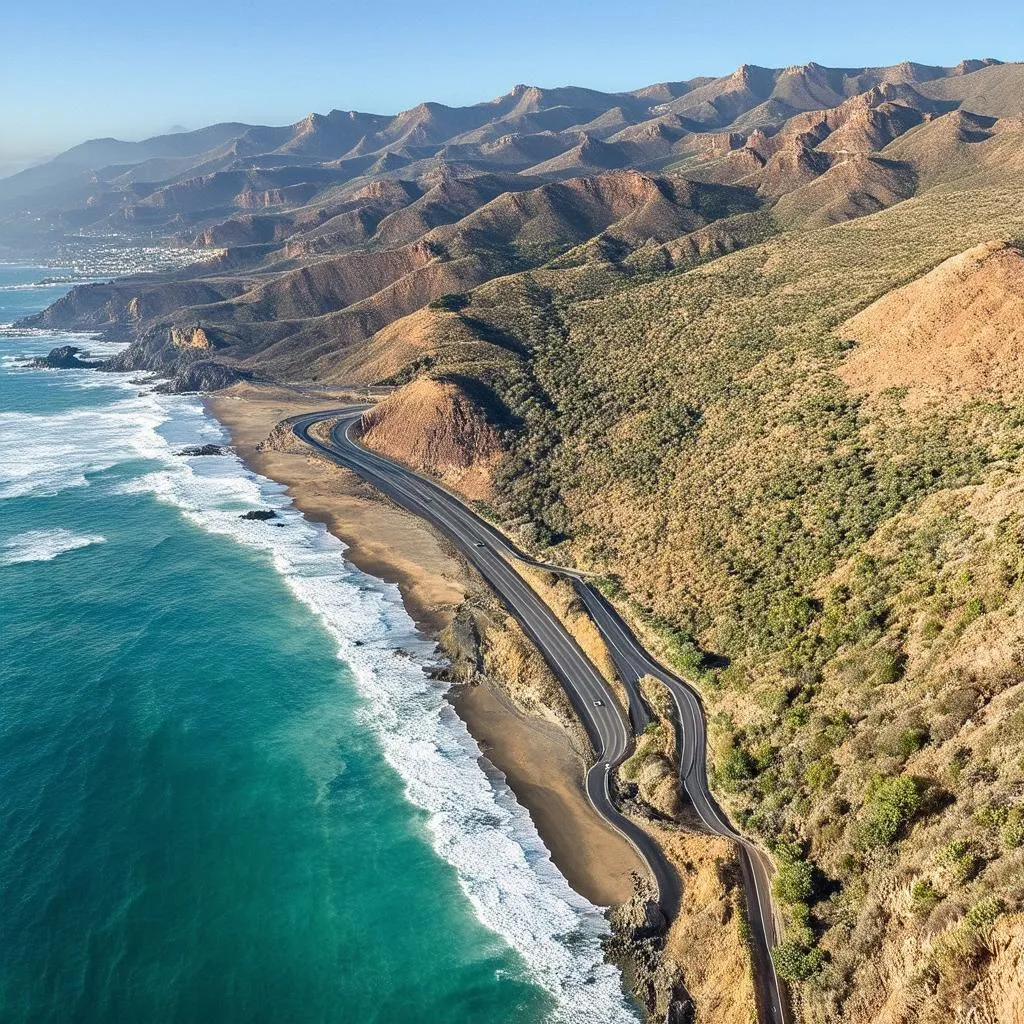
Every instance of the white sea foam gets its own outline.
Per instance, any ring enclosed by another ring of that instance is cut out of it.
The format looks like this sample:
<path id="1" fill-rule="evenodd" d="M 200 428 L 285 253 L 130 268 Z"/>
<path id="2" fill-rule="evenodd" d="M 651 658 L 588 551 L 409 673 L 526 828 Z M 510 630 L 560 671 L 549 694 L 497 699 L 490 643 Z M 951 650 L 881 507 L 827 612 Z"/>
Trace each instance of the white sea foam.
<path id="1" fill-rule="evenodd" d="M 19 412 L 0 412 L 0 439 L 3 455 L 0 465 L 0 498 L 53 495 L 69 487 L 86 486 L 89 475 L 133 459 L 165 458 L 168 445 L 156 429 L 169 418 L 169 410 L 152 395 L 146 394 L 91 408 L 73 408 L 64 412 L 43 415 Z"/>
<path id="2" fill-rule="evenodd" d="M 363 722 L 377 734 L 387 759 L 403 779 L 409 800 L 428 812 L 428 825 L 436 851 L 456 868 L 460 882 L 482 923 L 503 936 L 520 953 L 532 977 L 556 998 L 556 1021 L 635 1021 L 622 996 L 619 972 L 604 962 L 599 940 L 609 929 L 599 910 L 573 891 L 554 866 L 529 817 L 504 783 L 493 781 L 480 768 L 478 747 L 443 696 L 443 688 L 423 670 L 435 653 L 433 646 L 419 639 L 395 589 L 365 576 L 343 562 L 341 545 L 320 526 L 304 520 L 278 486 L 245 470 L 234 456 L 190 458 L 186 467 L 151 474 L 135 483 L 178 505 L 196 524 L 266 552 L 294 594 L 321 617 L 337 642 L 340 658 L 349 665 L 362 695 L 367 699 Z M 266 522 L 239 519 L 242 509 L 273 508 L 279 519 Z"/>
<path id="3" fill-rule="evenodd" d="M 61 528 L 26 531 L 8 538 L 0 544 L 0 565 L 11 565 L 28 562 L 49 561 L 66 552 L 105 542 L 105 538 L 99 535 L 77 534 L 70 530 Z"/>
<path id="4" fill-rule="evenodd" d="M 80 349 L 79 356 L 85 359 L 106 359 L 122 351 L 131 343 L 98 338 L 94 333 L 79 332 L 75 333 L 46 329 L 26 328 L 0 323 L 0 340 L 8 350 L 2 355 L 3 365 L 10 368 L 17 368 L 33 357 L 47 354 L 53 347 L 70 344 Z"/>
<path id="5" fill-rule="evenodd" d="M 531 977 L 554 997 L 553 1019 L 562 1022 L 636 1022 L 623 994 L 618 970 L 604 962 L 600 941 L 609 929 L 601 912 L 572 889 L 556 869 L 533 824 L 505 784 L 482 771 L 478 747 L 443 696 L 444 688 L 425 671 L 436 656 L 435 647 L 418 636 L 395 588 L 362 574 L 343 559 L 343 546 L 320 525 L 306 520 L 278 485 L 249 471 L 234 455 L 178 457 L 172 453 L 186 443 L 224 440 L 222 431 L 195 399 L 144 392 L 102 406 L 45 417 L 14 413 L 0 414 L 0 434 L 23 438 L 26 451 L 0 470 L 0 496 L 49 493 L 87 483 L 89 473 L 141 457 L 159 461 L 159 468 L 119 486 L 124 490 L 145 491 L 179 507 L 187 518 L 203 528 L 264 552 L 293 593 L 324 621 L 365 702 L 361 722 L 375 734 L 387 760 L 403 780 L 408 800 L 427 812 L 427 825 L 434 850 L 453 866 L 478 918 L 519 953 Z M 240 513 L 257 508 L 276 510 L 276 520 L 243 520 Z"/>

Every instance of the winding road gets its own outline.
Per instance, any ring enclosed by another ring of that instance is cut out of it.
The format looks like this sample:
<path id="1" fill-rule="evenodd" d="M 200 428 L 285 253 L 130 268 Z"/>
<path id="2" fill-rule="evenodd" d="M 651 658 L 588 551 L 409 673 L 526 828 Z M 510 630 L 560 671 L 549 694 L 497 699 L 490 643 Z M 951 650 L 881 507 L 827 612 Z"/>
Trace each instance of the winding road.
<path id="1" fill-rule="evenodd" d="M 769 954 L 779 935 L 770 895 L 771 865 L 763 851 L 733 829 L 709 790 L 706 773 L 706 724 L 702 705 L 693 687 L 654 660 L 614 609 L 580 572 L 531 559 L 448 490 L 356 442 L 352 435 L 368 405 L 351 405 L 299 416 L 291 422 L 295 435 L 328 460 L 351 470 L 406 509 L 433 524 L 451 540 L 482 575 L 540 651 L 563 686 L 588 735 L 598 760 L 586 774 L 585 788 L 593 808 L 633 845 L 650 870 L 665 917 L 671 919 L 679 908 L 680 880 L 655 841 L 614 806 L 609 787 L 609 772 L 631 753 L 635 737 L 652 721 L 638 685 L 644 674 L 653 676 L 665 683 L 677 707 L 681 782 L 694 810 L 708 831 L 736 842 L 746 891 L 760 1018 L 763 1024 L 789 1024 L 792 1018 L 788 1001 Z M 629 696 L 629 722 L 609 686 L 545 602 L 509 564 L 513 559 L 568 577 L 609 647 L 615 666 Z M 327 443 L 309 432 L 318 422 L 338 420 Z"/>

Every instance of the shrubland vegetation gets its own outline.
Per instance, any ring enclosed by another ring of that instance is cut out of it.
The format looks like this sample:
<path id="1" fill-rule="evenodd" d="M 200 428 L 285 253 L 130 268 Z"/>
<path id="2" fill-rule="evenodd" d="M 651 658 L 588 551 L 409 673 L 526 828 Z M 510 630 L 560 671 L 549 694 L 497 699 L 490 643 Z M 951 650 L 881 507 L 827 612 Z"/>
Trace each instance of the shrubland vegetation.
<path id="1" fill-rule="evenodd" d="M 740 824 L 772 848 L 780 867 L 775 892 L 787 920 L 786 941 L 775 953 L 780 973 L 794 982 L 802 1015 L 809 1020 L 865 1019 L 891 995 L 938 1018 L 968 997 L 1000 929 L 1011 928 L 1021 910 L 1024 830 L 1024 635 L 1016 623 L 1024 571 L 1024 497 L 1014 483 L 1024 443 L 1024 404 L 1002 395 L 907 412 L 897 389 L 867 399 L 853 395 L 834 372 L 856 341 L 837 330 L 854 312 L 958 252 L 991 238 L 1024 236 L 1024 188 L 987 182 L 943 186 L 874 216 L 820 230 L 773 235 L 759 245 L 655 279 L 615 262 L 545 269 L 493 281 L 471 293 L 471 305 L 447 315 L 434 371 L 459 381 L 501 429 L 507 454 L 499 468 L 492 510 L 536 548 L 604 575 L 606 591 L 702 689 L 711 718 L 711 780 Z M 643 757 L 663 746 L 653 735 L 640 740 Z"/>

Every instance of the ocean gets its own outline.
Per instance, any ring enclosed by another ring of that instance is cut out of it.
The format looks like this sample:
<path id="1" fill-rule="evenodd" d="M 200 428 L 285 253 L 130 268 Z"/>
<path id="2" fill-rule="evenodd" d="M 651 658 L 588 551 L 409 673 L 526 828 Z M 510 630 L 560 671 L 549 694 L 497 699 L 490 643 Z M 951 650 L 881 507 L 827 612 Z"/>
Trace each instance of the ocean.
<path id="1" fill-rule="evenodd" d="M 608 927 L 599 910 L 568 888 L 504 781 L 481 768 L 477 747 L 426 670 L 437 657 L 401 606 L 398 591 L 347 564 L 342 544 L 297 512 L 280 486 L 247 470 L 234 455 L 189 457 L 176 454 L 184 445 L 228 440 L 195 397 L 160 395 L 128 375 L 25 369 L 23 359 L 68 342 L 100 355 L 118 347 L 83 337 L 14 329 L 9 324 L 57 299 L 69 285 L 38 285 L 53 269 L 0 264 L 0 901 L 0 1021 L 142 1024 L 264 1022 L 626 1022 L 638 1020 L 599 944 Z M 242 520 L 253 509 L 274 509 L 275 521 Z"/>

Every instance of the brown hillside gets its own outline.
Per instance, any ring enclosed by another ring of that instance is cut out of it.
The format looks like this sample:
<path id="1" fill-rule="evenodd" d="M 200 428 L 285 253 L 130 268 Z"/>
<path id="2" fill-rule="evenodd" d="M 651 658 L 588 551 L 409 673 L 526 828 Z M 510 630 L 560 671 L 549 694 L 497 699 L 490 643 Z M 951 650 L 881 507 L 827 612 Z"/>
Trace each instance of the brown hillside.
<path id="1" fill-rule="evenodd" d="M 355 346 L 350 352 L 345 352 L 331 373 L 332 379 L 342 383 L 372 384 L 387 380 L 423 357 L 435 353 L 442 341 L 442 322 L 455 315 L 424 308 L 395 321 L 377 333 L 365 345 Z"/>
<path id="2" fill-rule="evenodd" d="M 957 110 L 918 126 L 884 148 L 883 155 L 888 158 L 912 163 L 917 170 L 922 184 L 927 185 L 980 171 L 1001 177 L 1024 174 L 1024 120 L 1017 118 L 998 119 Z"/>
<path id="3" fill-rule="evenodd" d="M 908 388 L 906 406 L 918 407 L 930 401 L 956 402 L 986 392 L 1021 394 L 1024 384 L 1024 255 L 1018 247 L 998 240 L 977 246 L 947 260 L 920 279 L 886 295 L 839 327 L 839 336 L 859 343 L 840 369 L 841 376 L 854 390 L 875 395 L 888 388 Z"/>
<path id="4" fill-rule="evenodd" d="M 574 176 L 623 167 L 629 162 L 625 151 L 617 146 L 603 142 L 582 132 L 578 144 L 560 155 L 529 168 L 526 172 L 533 175 L 558 178 Z"/>
<path id="5" fill-rule="evenodd" d="M 820 150 L 836 153 L 866 153 L 877 152 L 890 142 L 921 122 L 922 116 L 919 111 L 899 104 L 884 103 L 876 107 L 868 107 L 851 113 L 819 146 Z"/>
<path id="6" fill-rule="evenodd" d="M 471 499 L 485 499 L 491 496 L 490 472 L 501 453 L 498 436 L 455 384 L 423 377 L 400 389 L 363 416 L 364 440 L 374 449 L 437 477 Z"/>
<path id="7" fill-rule="evenodd" d="M 813 180 L 822 174 L 829 168 L 831 161 L 829 156 L 803 147 L 795 141 L 769 159 L 762 169 L 749 177 L 741 179 L 739 183 L 755 186 L 761 196 L 767 199 L 775 199 Z"/>
<path id="8" fill-rule="evenodd" d="M 932 80 L 920 86 L 919 91 L 925 96 L 936 99 L 958 101 L 966 109 L 976 113 L 996 117 L 1019 117 L 1024 115 L 1024 63 L 1016 62 L 983 67 L 968 74 Z"/>
<path id="9" fill-rule="evenodd" d="M 403 244 L 412 241 L 433 228 L 455 222 L 502 194 L 529 188 L 537 183 L 526 177 L 480 175 L 464 181 L 443 174 L 440 180 L 409 205 L 386 217 L 378 227 L 375 241 L 387 245 Z"/>
<path id="10" fill-rule="evenodd" d="M 782 226 L 809 228 L 820 227 L 876 212 L 913 195 L 916 181 L 915 175 L 909 166 L 860 154 L 842 160 L 816 179 L 782 196 L 773 209 L 776 218 Z"/>

